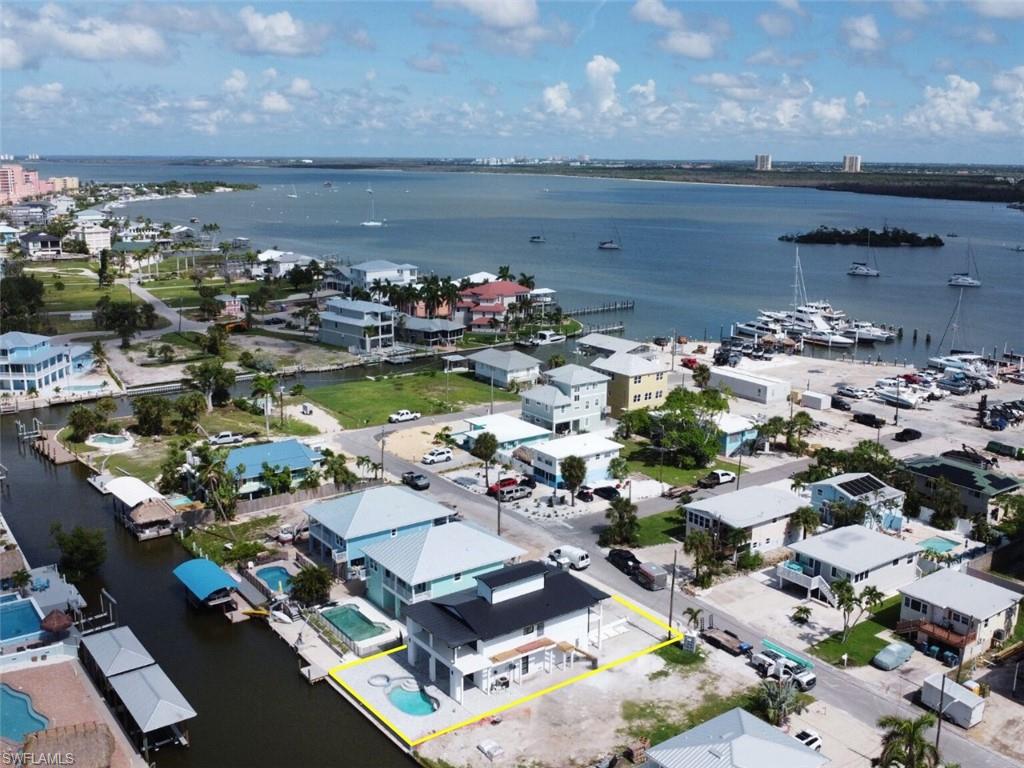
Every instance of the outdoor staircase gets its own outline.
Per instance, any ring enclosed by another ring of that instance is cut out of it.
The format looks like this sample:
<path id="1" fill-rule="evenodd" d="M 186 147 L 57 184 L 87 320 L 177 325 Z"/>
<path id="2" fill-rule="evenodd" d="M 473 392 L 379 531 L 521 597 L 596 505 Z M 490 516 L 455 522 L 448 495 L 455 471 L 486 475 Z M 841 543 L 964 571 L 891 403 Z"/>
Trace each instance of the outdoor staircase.
<path id="1" fill-rule="evenodd" d="M 824 579 L 819 576 L 813 577 L 818 580 L 818 590 L 826 600 L 831 607 L 836 608 L 837 606 L 837 600 L 836 596 L 825 579 Z"/>
<path id="2" fill-rule="evenodd" d="M 833 608 L 837 607 L 837 598 L 827 581 L 819 575 L 811 576 L 801 571 L 788 567 L 784 561 L 776 566 L 776 574 L 781 581 L 787 581 L 797 585 L 811 592 L 817 590 L 826 603 Z"/>

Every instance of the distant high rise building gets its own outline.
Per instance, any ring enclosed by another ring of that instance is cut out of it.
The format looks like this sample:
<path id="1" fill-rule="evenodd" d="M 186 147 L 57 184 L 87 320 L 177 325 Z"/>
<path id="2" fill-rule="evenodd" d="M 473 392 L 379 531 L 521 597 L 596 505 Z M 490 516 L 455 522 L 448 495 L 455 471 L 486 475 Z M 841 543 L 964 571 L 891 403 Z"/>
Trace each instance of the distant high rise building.
<path id="1" fill-rule="evenodd" d="M 757 171 L 768 171 L 772 170 L 772 156 L 769 154 L 757 154 L 755 157 L 755 165 Z"/>
<path id="2" fill-rule="evenodd" d="M 861 155 L 844 155 L 842 171 L 848 173 L 857 173 L 861 172 Z"/>

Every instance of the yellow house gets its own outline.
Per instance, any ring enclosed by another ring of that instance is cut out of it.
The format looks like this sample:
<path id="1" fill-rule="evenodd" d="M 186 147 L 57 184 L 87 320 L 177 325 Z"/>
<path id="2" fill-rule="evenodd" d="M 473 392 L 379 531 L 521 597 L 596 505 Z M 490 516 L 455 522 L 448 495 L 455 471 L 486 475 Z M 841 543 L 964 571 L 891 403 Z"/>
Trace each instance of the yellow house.
<path id="1" fill-rule="evenodd" d="M 664 403 L 669 391 L 668 378 L 669 366 L 656 359 L 649 359 L 638 354 L 624 353 L 618 353 L 596 360 L 590 366 L 612 378 L 608 386 L 607 402 L 613 417 L 618 417 L 625 412 L 645 408 L 657 408 Z"/>

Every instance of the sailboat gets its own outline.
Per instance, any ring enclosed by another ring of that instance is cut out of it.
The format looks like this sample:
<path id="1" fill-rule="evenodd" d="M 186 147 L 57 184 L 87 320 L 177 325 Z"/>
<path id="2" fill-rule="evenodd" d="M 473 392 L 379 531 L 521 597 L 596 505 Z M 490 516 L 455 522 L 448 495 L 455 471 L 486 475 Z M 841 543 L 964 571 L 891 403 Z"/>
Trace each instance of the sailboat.
<path id="1" fill-rule="evenodd" d="M 982 283 L 977 277 L 972 277 L 970 272 L 972 263 L 973 264 L 975 276 L 979 273 L 973 251 L 968 243 L 966 262 L 966 271 L 962 272 L 956 272 L 951 275 L 947 283 L 950 287 L 980 287 Z"/>
<path id="2" fill-rule="evenodd" d="M 298 197 L 296 188 L 294 184 L 292 186 L 292 192 L 288 194 L 287 195 L 288 198 L 297 199 Z"/>
<path id="3" fill-rule="evenodd" d="M 615 237 L 605 240 L 599 241 L 598 245 L 598 249 L 603 250 L 621 250 L 620 237 L 617 228 L 615 228 Z"/>
<path id="4" fill-rule="evenodd" d="M 377 220 L 375 217 L 375 206 L 372 188 L 367 188 L 367 192 L 369 196 L 369 208 L 368 219 L 360 223 L 362 227 L 382 227 L 384 224 L 384 220 Z"/>
<path id="5" fill-rule="evenodd" d="M 876 257 L 870 246 L 870 233 L 869 235 L 868 245 L 869 257 L 873 263 L 873 266 L 869 265 L 868 261 L 856 261 L 852 262 L 847 272 L 848 276 L 875 277 L 880 276 Z"/>

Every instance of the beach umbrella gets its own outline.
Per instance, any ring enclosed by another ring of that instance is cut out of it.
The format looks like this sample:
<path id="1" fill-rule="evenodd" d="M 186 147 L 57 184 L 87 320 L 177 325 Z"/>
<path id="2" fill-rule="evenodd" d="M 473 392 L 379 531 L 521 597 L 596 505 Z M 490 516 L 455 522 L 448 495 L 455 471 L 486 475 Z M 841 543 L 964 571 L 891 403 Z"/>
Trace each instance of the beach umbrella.
<path id="1" fill-rule="evenodd" d="M 40 622 L 41 629 L 52 634 L 59 634 L 67 631 L 73 624 L 72 620 L 65 612 L 55 609 L 47 614 Z"/>

